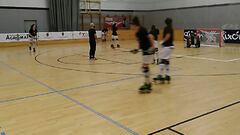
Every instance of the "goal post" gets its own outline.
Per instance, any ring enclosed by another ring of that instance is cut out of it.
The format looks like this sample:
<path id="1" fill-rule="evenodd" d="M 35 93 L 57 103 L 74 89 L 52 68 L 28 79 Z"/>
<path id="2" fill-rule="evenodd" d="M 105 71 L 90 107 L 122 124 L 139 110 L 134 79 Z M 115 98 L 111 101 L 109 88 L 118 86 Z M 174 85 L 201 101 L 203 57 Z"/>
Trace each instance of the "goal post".
<path id="1" fill-rule="evenodd" d="M 221 29 L 205 28 L 198 28 L 196 31 L 197 37 L 198 35 L 201 43 L 201 46 L 219 47 L 223 47 L 223 43 L 224 44 L 222 33 L 223 35 L 223 30 Z"/>

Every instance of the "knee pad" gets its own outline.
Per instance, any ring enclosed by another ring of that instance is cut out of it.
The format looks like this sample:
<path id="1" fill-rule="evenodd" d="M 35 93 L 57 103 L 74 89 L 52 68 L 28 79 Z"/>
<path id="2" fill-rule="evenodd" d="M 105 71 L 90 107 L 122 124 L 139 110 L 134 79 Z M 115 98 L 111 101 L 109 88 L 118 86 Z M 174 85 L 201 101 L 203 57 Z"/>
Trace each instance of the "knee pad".
<path id="1" fill-rule="evenodd" d="M 171 62 L 167 59 L 161 59 L 160 64 L 162 64 L 169 65 L 170 63 Z"/>
<path id="2" fill-rule="evenodd" d="M 142 69 L 143 73 L 148 73 L 149 71 L 149 67 L 143 66 Z"/>
<path id="3" fill-rule="evenodd" d="M 160 64 L 165 64 L 165 59 L 161 59 Z"/>
<path id="4" fill-rule="evenodd" d="M 169 60 L 165 60 L 165 65 L 169 65 L 170 63 L 170 61 Z"/>
<path id="5" fill-rule="evenodd" d="M 115 39 L 118 41 L 120 39 Z"/>

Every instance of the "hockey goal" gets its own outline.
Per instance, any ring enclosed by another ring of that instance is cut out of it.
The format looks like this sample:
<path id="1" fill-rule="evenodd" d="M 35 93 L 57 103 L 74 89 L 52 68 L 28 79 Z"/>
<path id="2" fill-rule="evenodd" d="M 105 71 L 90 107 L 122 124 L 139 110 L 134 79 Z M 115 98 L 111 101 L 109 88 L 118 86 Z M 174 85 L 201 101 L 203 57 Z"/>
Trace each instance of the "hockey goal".
<path id="1" fill-rule="evenodd" d="M 220 29 L 208 29 L 200 28 L 202 29 L 197 29 L 197 37 L 198 35 L 201 43 L 201 46 L 219 47 L 223 47 L 224 41 L 223 43 L 222 30 Z"/>

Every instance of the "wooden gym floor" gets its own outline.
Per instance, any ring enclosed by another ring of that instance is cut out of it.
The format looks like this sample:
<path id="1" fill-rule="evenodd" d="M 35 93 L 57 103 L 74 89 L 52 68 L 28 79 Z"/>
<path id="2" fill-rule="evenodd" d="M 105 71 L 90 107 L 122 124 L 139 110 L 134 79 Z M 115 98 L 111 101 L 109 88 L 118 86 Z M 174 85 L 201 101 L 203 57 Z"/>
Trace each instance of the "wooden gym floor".
<path id="1" fill-rule="evenodd" d="M 75 44 L 70 43 L 62 45 L 58 44 L 52 45 L 39 46 L 37 54 L 28 53 L 26 46 L 16 47 L 5 47 L 0 49 L 0 133 L 4 133 L 7 135 L 132 135 L 144 135 L 148 134 L 163 135 L 240 135 L 240 47 L 211 48 L 207 47 L 196 49 L 183 49 L 183 42 L 176 42 L 176 48 L 171 62 L 172 73 L 173 79 L 171 84 L 154 85 L 152 94 L 139 94 L 137 90 L 143 82 L 140 66 L 141 64 L 141 54 L 135 55 L 125 51 L 136 46 L 136 41 L 121 41 L 122 49 L 110 50 L 109 45 L 98 43 L 97 56 L 99 60 L 95 62 L 89 62 L 87 57 L 88 51 L 88 47 L 87 43 Z M 159 68 L 155 65 L 151 65 L 152 74 L 157 75 Z"/>

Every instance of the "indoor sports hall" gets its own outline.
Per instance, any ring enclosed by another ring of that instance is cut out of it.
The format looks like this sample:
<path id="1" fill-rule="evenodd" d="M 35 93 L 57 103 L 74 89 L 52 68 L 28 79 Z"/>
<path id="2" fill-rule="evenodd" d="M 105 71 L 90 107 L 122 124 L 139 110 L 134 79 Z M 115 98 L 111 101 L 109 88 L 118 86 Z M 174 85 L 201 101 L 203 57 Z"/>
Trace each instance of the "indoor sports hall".
<path id="1" fill-rule="evenodd" d="M 240 4 L 240 0 L 20 0 L 0 0 L 0 135 L 240 135 Z"/>

